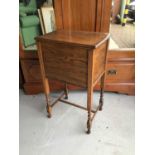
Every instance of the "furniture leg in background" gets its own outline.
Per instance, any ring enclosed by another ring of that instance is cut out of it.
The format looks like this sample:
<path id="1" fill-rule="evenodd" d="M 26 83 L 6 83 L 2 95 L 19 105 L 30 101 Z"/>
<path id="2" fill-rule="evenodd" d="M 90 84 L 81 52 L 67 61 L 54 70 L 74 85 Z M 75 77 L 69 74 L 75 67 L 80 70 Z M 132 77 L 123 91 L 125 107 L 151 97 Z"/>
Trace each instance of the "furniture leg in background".
<path id="1" fill-rule="evenodd" d="M 65 95 L 65 99 L 68 99 L 68 90 L 67 83 L 65 83 L 65 91 L 64 89 Z"/>
<path id="2" fill-rule="evenodd" d="M 103 101 L 104 91 L 104 84 L 105 74 L 103 74 L 101 78 L 100 87 L 100 93 L 99 106 L 99 110 L 102 110 L 104 99 Z"/>

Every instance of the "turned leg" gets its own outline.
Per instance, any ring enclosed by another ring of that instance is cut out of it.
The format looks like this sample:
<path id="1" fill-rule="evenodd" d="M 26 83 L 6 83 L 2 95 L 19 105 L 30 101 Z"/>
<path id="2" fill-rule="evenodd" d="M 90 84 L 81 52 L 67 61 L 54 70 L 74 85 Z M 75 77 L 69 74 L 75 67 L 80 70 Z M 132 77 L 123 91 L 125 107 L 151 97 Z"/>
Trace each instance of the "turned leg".
<path id="1" fill-rule="evenodd" d="M 68 90 L 67 83 L 65 83 L 65 91 L 64 89 L 65 95 L 65 99 L 68 99 Z"/>
<path id="2" fill-rule="evenodd" d="M 90 134 L 91 132 L 91 124 L 92 126 L 91 113 L 92 102 L 93 96 L 93 89 L 91 85 L 91 88 L 88 88 L 87 95 L 87 106 L 88 114 L 87 127 L 87 133 Z"/>
<path id="3" fill-rule="evenodd" d="M 44 87 L 46 88 L 44 88 L 46 100 L 46 108 L 48 115 L 47 114 L 48 118 L 51 118 L 51 111 L 52 109 L 50 105 L 51 102 L 49 94 L 50 94 L 49 84 L 48 79 L 44 79 L 45 86 Z"/>
<path id="4" fill-rule="evenodd" d="M 104 91 L 104 74 L 101 78 L 100 90 L 101 88 L 100 93 L 99 105 L 99 109 L 101 112 L 103 105 L 103 97 L 104 93 L 103 95 Z"/>

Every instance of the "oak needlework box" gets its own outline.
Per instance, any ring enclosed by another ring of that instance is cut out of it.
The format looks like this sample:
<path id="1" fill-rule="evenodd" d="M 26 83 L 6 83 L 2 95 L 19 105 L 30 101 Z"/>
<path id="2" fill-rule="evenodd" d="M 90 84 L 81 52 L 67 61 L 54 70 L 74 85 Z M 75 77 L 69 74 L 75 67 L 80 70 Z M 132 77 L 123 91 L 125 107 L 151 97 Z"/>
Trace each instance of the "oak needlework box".
<path id="1" fill-rule="evenodd" d="M 44 91 L 46 96 L 48 117 L 51 117 L 51 110 L 54 104 L 59 101 L 87 110 L 88 112 L 87 129 L 88 127 L 87 133 L 90 133 L 91 123 L 97 111 L 102 109 L 103 101 L 104 78 L 105 72 L 107 52 L 109 39 L 109 34 L 98 32 L 73 31 L 72 31 L 59 30 L 36 38 L 37 42 L 39 60 L 41 69 L 42 79 L 43 79 Z M 69 101 L 62 99 L 63 95 L 68 100 L 68 95 L 67 84 L 71 84 L 79 86 L 87 89 L 87 106 L 86 108 L 69 102 Z M 65 87 L 64 92 L 56 101 L 56 102 L 52 104 L 50 103 L 49 94 L 50 93 L 48 80 L 52 79 L 61 81 L 65 83 Z M 93 89 L 94 85 L 100 80 L 101 82 L 101 89 L 99 105 L 96 110 L 92 110 L 91 105 L 92 105 Z"/>

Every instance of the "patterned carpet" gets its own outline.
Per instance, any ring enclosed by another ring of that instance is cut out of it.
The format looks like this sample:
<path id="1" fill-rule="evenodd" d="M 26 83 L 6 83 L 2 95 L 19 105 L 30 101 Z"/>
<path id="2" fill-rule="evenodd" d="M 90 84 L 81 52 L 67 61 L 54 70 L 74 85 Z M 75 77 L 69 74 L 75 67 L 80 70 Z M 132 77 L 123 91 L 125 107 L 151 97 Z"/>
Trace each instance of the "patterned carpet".
<path id="1" fill-rule="evenodd" d="M 111 36 L 112 38 L 120 48 L 134 48 L 135 46 L 135 25 L 130 23 L 128 23 L 128 25 L 127 23 L 125 27 L 124 25 L 124 27 L 118 24 L 111 24 L 110 29 Z"/>

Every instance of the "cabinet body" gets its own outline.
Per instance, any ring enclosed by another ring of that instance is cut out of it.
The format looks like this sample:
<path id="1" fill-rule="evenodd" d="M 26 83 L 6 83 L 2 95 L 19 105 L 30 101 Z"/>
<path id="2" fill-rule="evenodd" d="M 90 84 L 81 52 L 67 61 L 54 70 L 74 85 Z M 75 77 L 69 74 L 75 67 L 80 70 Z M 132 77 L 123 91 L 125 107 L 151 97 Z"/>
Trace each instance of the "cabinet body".
<path id="1" fill-rule="evenodd" d="M 57 30 L 57 31 L 47 34 L 43 36 L 37 37 L 37 41 L 38 53 L 42 75 L 43 79 L 53 80 L 57 80 L 68 84 L 72 84 L 83 88 L 87 88 L 94 87 L 96 83 L 100 81 L 101 77 L 104 76 L 106 63 L 107 51 L 109 40 L 109 34 L 99 33 L 93 32 L 75 31 L 61 30 Z"/>

